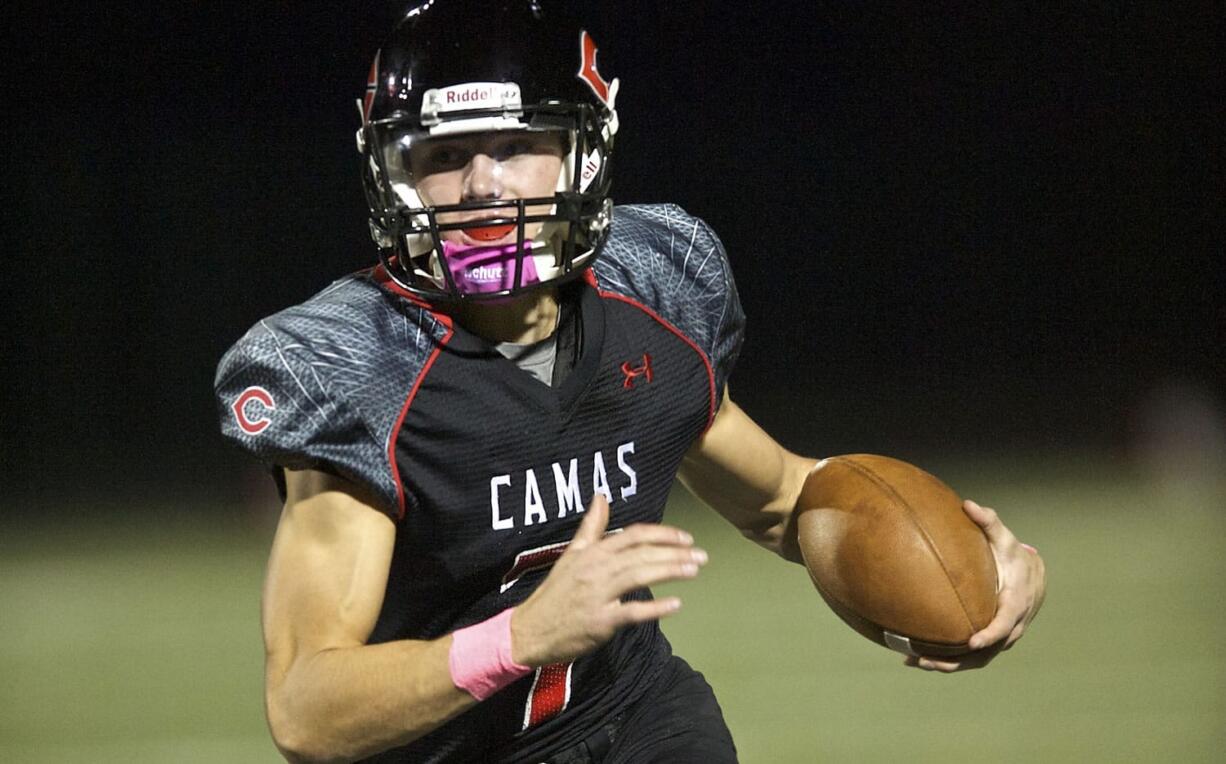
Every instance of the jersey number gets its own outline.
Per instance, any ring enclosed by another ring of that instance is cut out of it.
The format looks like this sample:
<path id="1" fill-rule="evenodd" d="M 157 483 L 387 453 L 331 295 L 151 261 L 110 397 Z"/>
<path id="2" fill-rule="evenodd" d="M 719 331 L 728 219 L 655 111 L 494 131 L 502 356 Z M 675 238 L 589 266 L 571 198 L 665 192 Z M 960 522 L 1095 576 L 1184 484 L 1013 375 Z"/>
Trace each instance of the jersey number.
<path id="1" fill-rule="evenodd" d="M 522 729 L 525 730 L 555 716 L 567 707 L 570 697 L 572 662 L 547 665 L 537 668 L 525 706 Z M 550 568 L 564 552 L 570 542 L 561 542 L 518 553 L 510 570 L 503 577 L 500 592 L 506 592 L 526 573 Z"/>
<path id="2" fill-rule="evenodd" d="M 549 664 L 536 669 L 531 689 L 525 706 L 522 729 L 526 730 L 555 716 L 568 706 L 571 692 L 571 676 L 573 662 Z M 500 591 L 505 592 L 513 586 L 527 573 L 546 569 L 552 566 L 565 551 L 570 542 L 561 542 L 518 553 L 511 568 L 503 577 Z M 609 532 L 614 533 L 621 531 L 617 529 Z"/>

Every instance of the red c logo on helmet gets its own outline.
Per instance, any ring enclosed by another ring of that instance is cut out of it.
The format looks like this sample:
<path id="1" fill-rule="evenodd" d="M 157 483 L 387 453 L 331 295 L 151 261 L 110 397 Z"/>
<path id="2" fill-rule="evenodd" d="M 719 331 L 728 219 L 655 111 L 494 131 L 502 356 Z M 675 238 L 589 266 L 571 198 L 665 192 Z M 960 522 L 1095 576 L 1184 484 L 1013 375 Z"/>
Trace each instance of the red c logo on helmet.
<path id="1" fill-rule="evenodd" d="M 232 409 L 237 423 L 242 430 L 251 435 L 257 435 L 263 431 L 270 425 L 272 420 L 267 416 L 262 414 L 254 419 L 247 416 L 246 407 L 253 402 L 261 406 L 267 411 L 274 411 L 276 406 L 272 397 L 266 389 L 258 386 L 252 386 L 244 390 L 233 404 Z"/>

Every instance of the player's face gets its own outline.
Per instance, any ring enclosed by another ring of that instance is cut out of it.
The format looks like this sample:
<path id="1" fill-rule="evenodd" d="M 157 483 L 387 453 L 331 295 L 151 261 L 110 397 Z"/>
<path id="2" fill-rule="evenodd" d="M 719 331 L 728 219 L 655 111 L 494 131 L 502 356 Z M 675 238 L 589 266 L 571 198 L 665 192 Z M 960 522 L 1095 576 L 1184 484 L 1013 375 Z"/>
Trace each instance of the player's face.
<path id="1" fill-rule="evenodd" d="M 552 197 L 556 189 L 566 147 L 563 134 L 559 132 L 500 131 L 433 138 L 415 143 L 408 154 L 417 193 L 428 206 L 443 205 L 465 202 L 523 198 Z M 515 242 L 517 234 L 513 226 L 444 231 L 442 237 L 455 243 L 473 246 Z M 476 221 L 484 219 L 514 217 L 513 208 L 439 214 L 439 223 Z M 525 226 L 525 238 L 532 238 L 540 231 L 541 223 Z M 548 214 L 550 205 L 527 207 L 527 214 Z"/>

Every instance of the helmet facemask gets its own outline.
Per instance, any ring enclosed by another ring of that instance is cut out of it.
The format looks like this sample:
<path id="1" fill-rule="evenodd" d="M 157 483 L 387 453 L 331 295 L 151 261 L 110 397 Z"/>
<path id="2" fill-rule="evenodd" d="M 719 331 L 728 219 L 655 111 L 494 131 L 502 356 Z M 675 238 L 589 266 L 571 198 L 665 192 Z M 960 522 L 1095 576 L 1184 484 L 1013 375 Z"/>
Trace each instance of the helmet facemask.
<path id="1" fill-rule="evenodd" d="M 608 163 L 615 123 L 599 117 L 592 106 L 582 103 L 518 106 L 518 88 L 512 84 L 474 83 L 445 89 L 451 93 L 482 86 L 497 87 L 514 95 L 495 108 L 455 110 L 436 117 L 426 105 L 421 120 L 397 115 L 367 123 L 359 133 L 359 147 L 367 157 L 366 188 L 372 212 L 371 229 L 386 271 L 405 290 L 430 299 L 495 299 L 509 297 L 545 284 L 560 283 L 580 274 L 602 247 L 612 215 L 612 203 L 607 195 L 609 182 Z M 410 157 L 415 147 L 428 146 L 431 139 L 482 134 L 510 136 L 517 132 L 558 135 L 565 148 L 553 196 L 495 198 L 428 205 L 419 192 Z M 462 229 L 472 237 L 502 241 L 490 246 L 464 246 L 445 240 L 444 233 Z M 505 240 L 513 229 L 514 244 Z"/>

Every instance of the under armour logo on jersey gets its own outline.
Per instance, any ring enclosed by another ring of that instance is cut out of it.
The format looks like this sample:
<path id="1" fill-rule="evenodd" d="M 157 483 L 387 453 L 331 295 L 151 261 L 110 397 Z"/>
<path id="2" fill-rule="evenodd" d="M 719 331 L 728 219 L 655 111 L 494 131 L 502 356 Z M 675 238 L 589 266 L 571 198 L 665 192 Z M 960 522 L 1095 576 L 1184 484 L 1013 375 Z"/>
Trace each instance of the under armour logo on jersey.
<path id="1" fill-rule="evenodd" d="M 628 389 L 633 389 L 635 379 L 639 377 L 644 377 L 645 381 L 649 383 L 653 381 L 653 373 L 651 365 L 651 356 L 645 352 L 642 356 L 642 364 L 636 367 L 629 361 L 622 363 L 620 368 L 625 377 L 623 388 Z"/>
<path id="2" fill-rule="evenodd" d="M 257 386 L 247 388 L 241 393 L 232 406 L 232 410 L 238 426 L 249 435 L 257 435 L 264 431 L 272 422 L 271 418 L 265 413 L 276 410 L 276 406 L 271 394 L 264 388 Z"/>

